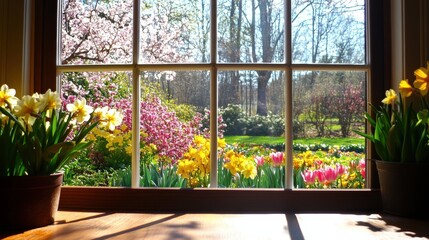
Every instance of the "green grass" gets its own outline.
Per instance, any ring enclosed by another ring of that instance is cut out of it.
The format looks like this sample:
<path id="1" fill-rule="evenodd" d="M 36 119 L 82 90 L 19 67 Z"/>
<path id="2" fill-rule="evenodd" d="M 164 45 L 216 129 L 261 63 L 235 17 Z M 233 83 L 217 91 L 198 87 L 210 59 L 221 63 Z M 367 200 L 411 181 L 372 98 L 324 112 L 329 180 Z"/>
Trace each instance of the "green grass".
<path id="1" fill-rule="evenodd" d="M 362 138 L 307 138 L 303 139 L 296 139 L 292 142 L 295 144 L 326 144 L 331 146 L 336 145 L 340 146 L 356 144 L 364 144 L 365 140 Z M 236 143 L 249 144 L 257 144 L 255 145 L 264 144 L 280 144 L 285 142 L 284 137 L 260 136 L 225 136 L 225 139 L 228 144 Z"/>

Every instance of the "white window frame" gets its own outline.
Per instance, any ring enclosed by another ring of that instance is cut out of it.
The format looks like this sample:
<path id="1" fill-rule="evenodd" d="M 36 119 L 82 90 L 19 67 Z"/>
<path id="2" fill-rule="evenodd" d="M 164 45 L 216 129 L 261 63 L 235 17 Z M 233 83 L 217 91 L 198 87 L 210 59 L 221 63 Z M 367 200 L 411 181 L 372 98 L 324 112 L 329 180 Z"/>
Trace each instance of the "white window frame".
<path id="1" fill-rule="evenodd" d="M 78 65 L 61 65 L 61 58 L 59 50 L 56 55 L 57 71 L 57 91 L 59 91 L 60 85 L 60 74 L 67 72 L 128 71 L 132 72 L 133 94 L 133 117 L 132 130 L 133 136 L 132 143 L 133 147 L 132 156 L 132 177 L 131 188 L 139 188 L 140 170 L 140 149 L 135 146 L 140 146 L 140 120 L 140 73 L 143 71 L 150 71 L 167 70 L 171 71 L 190 70 L 205 70 L 210 72 L 210 113 L 210 130 L 211 155 L 210 164 L 211 168 L 210 183 L 210 188 L 217 188 L 218 184 L 217 173 L 218 169 L 217 140 L 218 95 L 217 82 L 217 75 L 218 71 L 230 70 L 276 70 L 285 71 L 285 124 L 286 128 L 285 143 L 286 166 L 285 179 L 285 189 L 293 189 L 293 165 L 292 146 L 293 138 L 290 133 L 292 132 L 292 72 L 296 70 L 315 71 L 362 71 L 366 73 L 367 81 L 367 99 L 371 99 L 369 86 L 371 86 L 370 61 L 370 38 L 369 33 L 370 23 L 368 13 L 369 0 L 365 0 L 365 20 L 367 24 L 365 29 L 366 39 L 366 59 L 365 64 L 354 65 L 352 64 L 296 64 L 292 63 L 292 54 L 290 49 L 292 49 L 291 30 L 291 0 L 284 0 L 285 4 L 285 44 L 286 58 L 284 63 L 218 63 L 217 58 L 217 41 L 210 41 L 210 62 L 206 63 L 180 63 L 144 64 L 139 63 L 140 14 L 140 0 L 133 0 L 133 56 L 132 63 L 128 64 Z M 210 11 L 211 21 L 210 39 L 217 39 L 217 0 L 210 0 L 210 5 L 213 6 Z M 57 17 L 58 29 L 61 29 L 62 7 L 62 1 L 59 0 Z M 57 31 L 57 49 L 60 49 L 61 39 L 61 31 Z M 368 144 L 366 155 L 370 156 L 371 150 Z M 368 170 L 367 175 L 366 179 L 368 179 Z"/>

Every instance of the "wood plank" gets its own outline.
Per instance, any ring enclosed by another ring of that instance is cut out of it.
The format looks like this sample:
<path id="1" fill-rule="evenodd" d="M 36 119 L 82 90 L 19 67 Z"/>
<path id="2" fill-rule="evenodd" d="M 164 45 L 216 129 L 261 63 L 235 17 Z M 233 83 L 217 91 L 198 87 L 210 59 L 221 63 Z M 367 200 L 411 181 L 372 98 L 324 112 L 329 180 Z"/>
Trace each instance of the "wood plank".
<path id="1" fill-rule="evenodd" d="M 196 213 L 200 212 L 221 213 L 272 213 L 295 212 L 312 212 L 377 211 L 381 210 L 381 203 L 379 190 L 371 190 L 367 189 L 359 190 L 317 190 L 253 189 L 219 189 L 215 188 L 189 189 L 167 188 L 140 188 L 134 189 L 130 188 L 92 187 L 61 187 L 60 209 L 84 209 L 99 210 L 161 212 L 191 212 Z"/>
<path id="2" fill-rule="evenodd" d="M 25 231 L 8 233 L 0 233 L 0 239 L 11 240 L 19 240 L 28 239 L 35 240 L 104 239 L 154 239 L 159 240 L 184 239 L 188 240 L 197 239 L 219 239 L 224 240 L 235 239 L 244 239 L 248 240 L 259 239 L 291 239 L 295 240 L 344 239 L 352 240 L 356 239 L 429 239 L 428 219 L 415 219 L 401 218 L 385 214 L 369 213 L 340 214 L 336 213 L 318 213 L 234 214 L 194 213 L 160 213 L 156 214 L 144 213 L 65 211 L 59 211 L 54 225 Z"/>

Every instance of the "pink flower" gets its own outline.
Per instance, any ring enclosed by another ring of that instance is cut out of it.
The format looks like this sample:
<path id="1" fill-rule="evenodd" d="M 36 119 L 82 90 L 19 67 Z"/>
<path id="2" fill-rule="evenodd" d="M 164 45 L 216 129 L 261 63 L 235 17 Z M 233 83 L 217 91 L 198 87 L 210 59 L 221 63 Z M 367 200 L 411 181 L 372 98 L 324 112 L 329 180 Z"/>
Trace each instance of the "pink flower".
<path id="1" fill-rule="evenodd" d="M 316 175 L 314 171 L 308 170 L 303 171 L 305 172 L 301 172 L 301 174 L 305 183 L 309 185 L 313 184 L 314 183 L 316 179 Z"/>
<path id="2" fill-rule="evenodd" d="M 365 159 L 361 159 L 358 164 L 357 168 L 360 172 L 363 178 L 365 179 L 366 175 L 366 164 Z"/>
<path id="3" fill-rule="evenodd" d="M 337 163 L 336 166 L 337 173 L 338 175 L 342 175 L 346 172 L 346 168 L 341 164 Z"/>
<path id="4" fill-rule="evenodd" d="M 337 179 L 338 175 L 338 172 L 336 168 L 333 168 L 329 166 L 327 166 L 326 168 L 325 166 L 324 173 L 327 184 L 329 184 Z"/>
<path id="5" fill-rule="evenodd" d="M 258 166 L 262 166 L 264 163 L 264 157 L 262 156 L 256 156 L 254 159 L 257 165 Z"/>
<path id="6" fill-rule="evenodd" d="M 328 185 L 330 184 L 337 179 L 339 175 L 338 172 L 337 168 L 333 168 L 333 167 L 328 166 L 324 168 L 316 170 L 315 171 L 316 176 L 319 182 L 325 184 L 323 185 Z"/>
<path id="7" fill-rule="evenodd" d="M 324 173 L 323 169 L 318 169 L 314 171 L 314 173 L 316 176 L 316 177 L 320 183 L 324 183 L 326 179 Z"/>
<path id="8" fill-rule="evenodd" d="M 273 153 L 269 153 L 271 154 L 269 155 L 273 163 L 273 166 L 281 166 L 283 163 L 284 156 L 283 152 L 271 152 Z"/>

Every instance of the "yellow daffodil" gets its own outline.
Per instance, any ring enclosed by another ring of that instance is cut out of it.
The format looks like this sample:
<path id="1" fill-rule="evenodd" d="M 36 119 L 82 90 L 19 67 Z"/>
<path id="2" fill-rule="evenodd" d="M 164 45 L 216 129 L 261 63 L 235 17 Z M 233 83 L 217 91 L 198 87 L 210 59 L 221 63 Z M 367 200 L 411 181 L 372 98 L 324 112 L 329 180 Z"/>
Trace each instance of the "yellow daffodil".
<path id="1" fill-rule="evenodd" d="M 122 114 L 114 109 L 109 109 L 101 119 L 103 124 L 108 130 L 112 131 L 118 126 L 122 123 L 122 118 L 123 118 Z"/>
<path id="2" fill-rule="evenodd" d="M 218 138 L 218 148 L 221 148 L 222 149 L 226 147 L 226 142 L 224 138 L 220 139 L 222 138 Z"/>
<path id="3" fill-rule="evenodd" d="M 106 114 L 107 114 L 108 108 L 107 106 L 103 107 L 99 108 L 101 107 L 99 107 L 94 110 L 93 115 L 95 119 L 103 119 Z"/>
<path id="4" fill-rule="evenodd" d="M 16 91 L 15 89 L 9 89 L 9 87 L 5 84 L 0 87 L 0 106 L 5 108 L 6 104 L 9 104 L 12 109 L 16 104 L 19 98 L 15 97 Z"/>
<path id="5" fill-rule="evenodd" d="M 382 101 L 382 103 L 388 105 L 392 105 L 396 102 L 397 98 L 397 96 L 396 92 L 392 89 L 388 90 L 386 90 L 386 99 L 385 97 Z"/>
<path id="6" fill-rule="evenodd" d="M 409 84 L 407 79 L 403 80 L 402 79 L 399 85 L 399 90 L 403 98 L 411 96 L 413 89 L 411 85 Z"/>
<path id="7" fill-rule="evenodd" d="M 15 115 L 23 119 L 26 124 L 32 125 L 36 119 L 36 117 L 39 112 L 40 101 L 38 103 L 37 99 L 32 97 L 32 96 L 27 95 L 22 97 L 22 99 L 17 101 L 17 104 L 14 109 Z"/>
<path id="8" fill-rule="evenodd" d="M 80 99 L 82 100 L 77 99 L 74 103 L 67 104 L 66 109 L 71 112 L 75 118 L 78 123 L 81 123 L 85 121 L 88 121 L 90 117 L 90 115 L 93 111 L 93 108 L 90 106 L 86 105 L 86 100 L 84 99 Z"/>
<path id="9" fill-rule="evenodd" d="M 41 108 L 46 109 L 47 113 L 47 117 L 48 115 L 50 117 L 52 113 L 52 110 L 57 110 L 61 108 L 61 100 L 59 95 L 56 91 L 52 92 L 49 88 L 44 95 L 39 96 L 39 99 L 41 103 Z"/>
<path id="10" fill-rule="evenodd" d="M 427 68 L 422 67 L 414 71 L 414 75 L 416 76 L 416 79 L 413 84 L 415 88 L 419 89 L 421 95 L 425 96 L 427 93 L 429 89 L 428 82 L 429 84 L 429 60 L 427 63 Z"/>

